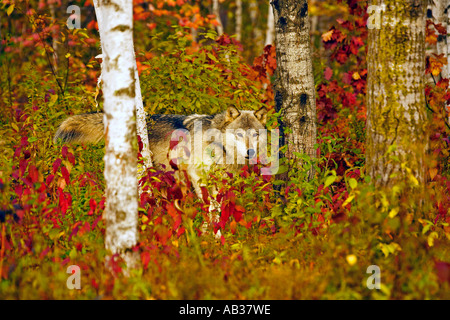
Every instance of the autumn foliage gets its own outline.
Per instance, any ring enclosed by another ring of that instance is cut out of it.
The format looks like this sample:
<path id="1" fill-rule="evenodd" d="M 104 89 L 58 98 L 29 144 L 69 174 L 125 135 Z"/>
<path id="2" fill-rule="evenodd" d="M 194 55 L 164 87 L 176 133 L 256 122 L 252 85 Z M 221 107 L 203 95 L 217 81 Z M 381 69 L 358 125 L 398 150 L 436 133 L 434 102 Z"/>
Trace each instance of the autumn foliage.
<path id="1" fill-rule="evenodd" d="M 289 181 L 280 191 L 273 187 L 282 184 L 276 176 L 261 176 L 261 165 L 245 166 L 238 174 L 211 172 L 206 178 L 219 192 L 215 200 L 220 204 L 220 218 L 204 233 L 201 226 L 210 221 L 208 202 L 197 198 L 186 174 L 176 175 L 174 170 L 149 169 L 140 180 L 139 243 L 135 249 L 141 256 L 142 269 L 125 278 L 122 271 L 123 265 L 118 256 L 109 257 L 104 248 L 105 227 L 102 215 L 105 206 L 103 168 L 103 145 L 56 145 L 52 140 L 56 127 L 68 115 L 101 110 L 101 92 L 96 88 L 101 66 L 97 58 L 99 42 L 92 1 L 75 1 L 82 9 L 82 29 L 68 30 L 65 1 L 36 1 L 2 0 L 0 127 L 0 299 L 320 299 L 448 299 L 450 290 L 450 227 L 449 80 L 439 75 L 447 60 L 436 54 L 427 55 L 426 91 L 429 126 L 427 139 L 429 143 L 428 184 L 424 193 L 404 194 L 396 189 L 376 189 L 365 172 L 365 152 L 367 15 L 364 1 L 311 1 L 311 12 L 324 12 L 325 24 L 313 38 L 318 132 L 317 159 L 313 160 L 303 156 L 304 168 L 288 172 Z M 242 43 L 235 40 L 231 26 L 221 38 L 213 31 L 217 21 L 209 11 L 209 1 L 134 0 L 135 47 L 145 108 L 148 113 L 216 113 L 231 105 L 255 110 L 264 104 L 270 111 L 269 128 L 277 128 L 272 89 L 276 65 L 275 45 L 262 46 L 255 56 L 251 33 L 246 31 Z M 378 265 L 382 271 L 381 290 L 369 290 L 366 285 L 369 265 Z M 67 267 L 77 265 L 81 270 L 81 290 L 69 290 L 66 285 Z M 427 23 L 427 40 L 430 48 L 446 29 Z M 309 165 L 316 168 L 316 178 L 307 180 Z M 232 14 L 234 1 L 224 1 L 222 5 Z M 214 237 L 219 229 L 222 237 Z"/>

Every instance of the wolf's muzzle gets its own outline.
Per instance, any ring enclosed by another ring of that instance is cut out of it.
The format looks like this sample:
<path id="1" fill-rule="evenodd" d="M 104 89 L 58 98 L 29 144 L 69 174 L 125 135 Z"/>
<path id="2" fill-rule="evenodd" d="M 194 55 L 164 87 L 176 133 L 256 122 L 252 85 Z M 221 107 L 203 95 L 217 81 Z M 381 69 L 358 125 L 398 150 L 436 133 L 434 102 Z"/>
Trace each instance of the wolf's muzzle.
<path id="1" fill-rule="evenodd" d="M 248 149 L 247 152 L 246 159 L 250 159 L 254 157 L 256 153 L 254 149 Z"/>

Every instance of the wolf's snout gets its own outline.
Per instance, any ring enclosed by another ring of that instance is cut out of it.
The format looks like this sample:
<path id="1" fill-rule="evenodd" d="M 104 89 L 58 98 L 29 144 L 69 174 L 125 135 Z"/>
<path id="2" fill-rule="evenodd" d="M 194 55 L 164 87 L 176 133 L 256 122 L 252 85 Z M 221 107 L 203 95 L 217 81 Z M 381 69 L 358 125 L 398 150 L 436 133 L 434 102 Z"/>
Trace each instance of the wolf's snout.
<path id="1" fill-rule="evenodd" d="M 256 153 L 254 149 L 248 149 L 247 152 L 247 158 L 249 159 L 254 157 Z"/>

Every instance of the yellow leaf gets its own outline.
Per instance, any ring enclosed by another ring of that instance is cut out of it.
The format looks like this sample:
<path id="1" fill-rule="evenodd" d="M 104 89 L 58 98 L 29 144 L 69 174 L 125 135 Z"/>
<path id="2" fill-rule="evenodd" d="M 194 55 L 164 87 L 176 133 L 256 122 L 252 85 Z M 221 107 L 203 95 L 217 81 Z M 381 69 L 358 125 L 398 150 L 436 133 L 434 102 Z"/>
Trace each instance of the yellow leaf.
<path id="1" fill-rule="evenodd" d="M 392 209 L 389 213 L 389 217 L 392 218 L 393 218 L 398 214 L 399 210 L 398 208 L 396 208 Z"/>
<path id="2" fill-rule="evenodd" d="M 50 97 L 49 106 L 53 106 L 56 102 L 58 98 L 58 95 L 51 95 Z"/>
<path id="3" fill-rule="evenodd" d="M 342 207 L 344 207 L 352 201 L 355 197 L 355 195 L 350 195 L 344 202 L 342 205 Z"/>
<path id="4" fill-rule="evenodd" d="M 430 178 L 433 179 L 434 179 L 434 178 L 437 174 L 438 173 L 438 169 L 436 168 L 433 168 L 429 169 Z"/>
<path id="5" fill-rule="evenodd" d="M 323 34 L 322 33 L 322 38 L 324 42 L 326 42 L 330 40 L 331 40 L 332 36 L 334 32 L 334 30 L 331 30 L 327 32 Z"/>
<path id="6" fill-rule="evenodd" d="M 11 127 L 17 132 L 19 132 L 19 128 L 18 127 L 15 123 L 11 123 Z"/>
<path id="7" fill-rule="evenodd" d="M 437 239 L 438 237 L 438 233 L 436 232 L 431 232 L 428 237 L 427 240 L 429 246 L 432 247 L 434 244 L 434 239 Z"/>
<path id="8" fill-rule="evenodd" d="M 354 72 L 352 76 L 352 77 L 354 80 L 358 80 L 361 79 L 361 78 L 358 72 Z"/>
<path id="9" fill-rule="evenodd" d="M 69 58 L 71 55 L 72 54 L 68 53 L 65 55 L 65 58 Z"/>
<path id="10" fill-rule="evenodd" d="M 414 186 L 418 186 L 419 184 L 419 183 L 417 179 L 414 175 L 411 174 L 409 175 L 408 176 L 410 180 Z"/>
<path id="11" fill-rule="evenodd" d="M 349 255 L 346 256 L 347 263 L 351 266 L 354 266 L 352 265 L 356 264 L 357 260 L 357 257 L 353 254 Z"/>
<path id="12" fill-rule="evenodd" d="M 14 5 L 15 6 L 13 3 L 12 5 L 10 5 L 6 11 L 7 15 L 10 16 L 14 9 Z"/>

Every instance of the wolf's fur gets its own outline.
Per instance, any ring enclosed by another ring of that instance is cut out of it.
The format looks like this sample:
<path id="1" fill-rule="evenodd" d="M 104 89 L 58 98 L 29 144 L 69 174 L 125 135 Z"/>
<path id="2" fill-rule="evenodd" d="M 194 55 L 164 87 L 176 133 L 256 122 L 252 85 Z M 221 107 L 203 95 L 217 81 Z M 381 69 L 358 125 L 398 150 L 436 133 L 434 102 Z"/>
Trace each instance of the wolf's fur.
<path id="1" fill-rule="evenodd" d="M 259 131 L 259 129 L 265 129 L 267 109 L 263 107 L 257 111 L 249 111 L 239 110 L 234 107 L 229 107 L 226 111 L 213 115 L 164 115 L 160 114 L 149 117 L 148 128 L 149 147 L 153 154 L 152 159 L 154 166 L 164 165 L 167 169 L 171 168 L 170 158 L 172 133 L 176 130 L 187 130 L 192 136 L 195 134 L 196 122 L 201 124 L 202 143 L 203 147 L 211 145 L 211 141 L 205 141 L 205 134 L 210 129 L 216 129 L 225 136 L 227 129 L 241 130 L 244 134 L 252 130 Z M 55 135 L 54 140 L 56 143 L 60 139 L 66 143 L 98 143 L 104 136 L 103 113 L 91 113 L 72 116 L 63 121 L 59 127 Z M 200 179 L 200 175 L 199 168 L 193 164 L 187 165 L 187 172 L 191 179 L 197 194 L 201 198 Z M 246 142 L 245 146 L 241 144 L 241 149 L 235 152 L 236 156 L 241 152 L 247 159 L 254 156 L 254 150 L 249 145 L 250 137 L 242 137 Z M 219 151 L 229 152 L 228 146 L 220 141 L 214 141 L 213 145 L 215 145 Z M 229 172 L 238 170 L 242 165 L 235 162 L 232 164 L 223 164 Z M 205 165 L 207 170 L 212 163 L 209 163 Z M 190 149 L 194 152 L 194 147 Z"/>

